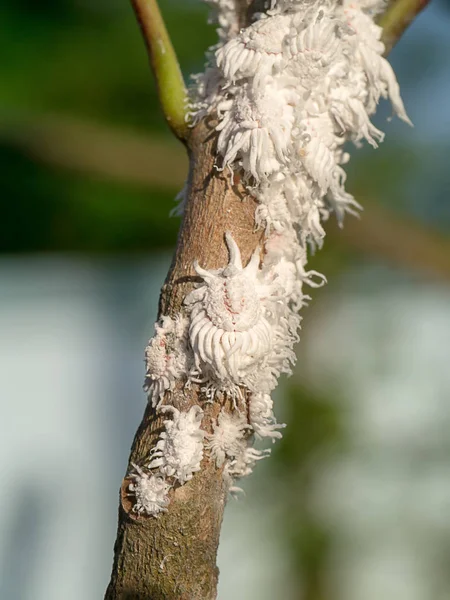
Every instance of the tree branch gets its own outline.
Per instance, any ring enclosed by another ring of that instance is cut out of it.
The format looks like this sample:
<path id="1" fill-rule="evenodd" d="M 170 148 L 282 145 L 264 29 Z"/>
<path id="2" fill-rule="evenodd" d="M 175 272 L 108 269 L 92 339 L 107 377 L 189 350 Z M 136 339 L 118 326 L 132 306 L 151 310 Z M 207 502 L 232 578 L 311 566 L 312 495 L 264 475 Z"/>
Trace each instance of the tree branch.
<path id="1" fill-rule="evenodd" d="M 189 132 L 186 107 L 187 95 L 185 86 L 176 55 L 156 0 L 131 0 L 137 18 L 144 38 L 157 85 L 160 103 L 167 122 L 177 138 L 184 142 L 187 138 Z"/>
<path id="2" fill-rule="evenodd" d="M 215 565 L 220 529 L 226 498 L 226 491 L 221 470 L 205 455 L 201 468 L 188 483 L 171 491 L 171 501 L 169 511 L 156 518 L 134 515 L 127 492 L 130 480 L 125 478 L 122 484 L 118 531 L 112 575 L 106 594 L 106 600 L 212 600 L 216 598 L 217 569 Z M 262 232 L 255 232 L 254 219 L 256 201 L 241 184 L 231 185 L 229 178 L 215 169 L 217 131 L 215 122 L 209 117 L 195 127 L 189 137 L 190 167 L 187 202 L 174 260 L 161 294 L 159 314 L 175 317 L 181 310 L 183 299 L 192 288 L 195 277 L 193 263 L 196 258 L 203 268 L 215 269 L 228 263 L 228 259 L 224 239 L 224 231 L 230 231 L 239 246 L 244 265 L 261 242 Z M 144 464 L 160 432 L 161 417 L 149 406 L 133 443 L 129 464 Z M 185 411 L 203 399 L 200 387 L 193 384 L 191 389 L 177 388 L 170 397 L 170 404 Z M 204 415 L 202 427 L 211 433 L 211 418 L 216 417 L 221 405 L 217 402 L 208 404 L 203 401 Z M 248 0 L 235 0 L 240 14 L 249 19 Z M 231 411 L 231 401 L 226 399 L 225 408 Z"/>
<path id="3" fill-rule="evenodd" d="M 385 54 L 387 55 L 400 38 L 406 29 L 420 12 L 428 5 L 429 0 L 395 0 L 389 4 L 387 9 L 379 19 L 378 23 L 383 29 L 382 40 L 385 45 Z"/>

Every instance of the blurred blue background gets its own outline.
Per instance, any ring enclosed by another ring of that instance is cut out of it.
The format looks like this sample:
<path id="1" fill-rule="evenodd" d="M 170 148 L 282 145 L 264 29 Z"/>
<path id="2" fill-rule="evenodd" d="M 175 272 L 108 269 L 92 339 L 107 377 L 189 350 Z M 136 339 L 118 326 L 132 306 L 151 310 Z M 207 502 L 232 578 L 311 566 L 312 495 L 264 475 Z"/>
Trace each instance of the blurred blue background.
<path id="1" fill-rule="evenodd" d="M 102 598 L 109 577 L 116 529 L 118 493 L 132 439 L 145 407 L 143 350 L 155 320 L 159 290 L 169 266 L 179 222 L 167 217 L 188 168 L 182 149 L 170 136 L 161 116 L 143 44 L 128 1 L 106 0 L 3 0 L 0 10 L 1 87 L 0 92 L 0 181 L 2 205 L 0 224 L 0 398 L 0 463 L 5 487 L 0 499 L 0 598 L 10 600 L 94 600 Z M 450 333 L 450 110 L 450 2 L 433 0 L 391 54 L 414 130 L 397 121 L 387 122 L 391 109 L 383 104 L 375 121 L 388 135 L 380 150 L 354 151 L 347 184 L 365 208 L 361 221 L 349 217 L 342 232 L 331 221 L 324 250 L 311 259 L 311 266 L 327 274 L 329 286 L 315 291 L 305 317 L 296 373 L 277 392 L 275 409 L 279 420 L 289 423 L 283 438 L 243 485 L 247 496 L 228 504 L 219 554 L 219 599 L 366 600 L 442 600 L 450 598 L 450 372 L 448 368 Z M 160 0 L 185 75 L 202 70 L 204 50 L 215 41 L 214 28 L 206 24 L 207 11 L 200 1 Z"/>

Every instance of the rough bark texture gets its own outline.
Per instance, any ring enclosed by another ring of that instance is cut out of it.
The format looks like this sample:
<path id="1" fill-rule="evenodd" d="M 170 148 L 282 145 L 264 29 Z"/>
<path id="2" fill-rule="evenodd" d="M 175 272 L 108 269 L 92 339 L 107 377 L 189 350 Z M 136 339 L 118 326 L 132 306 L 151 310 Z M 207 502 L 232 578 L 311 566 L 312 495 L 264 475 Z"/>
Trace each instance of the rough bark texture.
<path id="1" fill-rule="evenodd" d="M 118 531 L 112 576 L 105 598 L 109 600 L 211 600 L 216 598 L 218 572 L 216 558 L 219 537 L 227 491 L 221 471 L 205 457 L 201 469 L 188 483 L 173 490 L 168 512 L 157 518 L 136 515 L 132 512 L 133 498 L 128 495 L 129 479 L 124 479 L 121 490 Z M 181 309 L 183 300 L 198 279 L 193 268 L 194 259 L 208 269 L 224 266 L 228 261 L 228 253 L 224 240 L 224 231 L 230 231 L 240 248 L 244 265 L 261 240 L 261 232 L 255 232 L 254 223 L 255 200 L 249 196 L 239 182 L 231 182 L 229 172 L 220 172 L 214 167 L 216 135 L 214 125 L 205 121 L 194 128 L 190 138 L 190 168 L 188 200 L 173 263 L 162 290 L 159 311 L 161 315 L 176 315 Z M 148 462 L 148 455 L 160 432 L 162 420 L 149 405 L 134 440 L 129 463 L 142 465 Z M 197 385 L 187 390 L 181 386 L 171 395 L 170 403 L 185 411 L 194 404 L 200 404 L 205 411 L 203 429 L 210 430 L 211 417 L 218 415 L 219 403 L 206 404 Z"/>

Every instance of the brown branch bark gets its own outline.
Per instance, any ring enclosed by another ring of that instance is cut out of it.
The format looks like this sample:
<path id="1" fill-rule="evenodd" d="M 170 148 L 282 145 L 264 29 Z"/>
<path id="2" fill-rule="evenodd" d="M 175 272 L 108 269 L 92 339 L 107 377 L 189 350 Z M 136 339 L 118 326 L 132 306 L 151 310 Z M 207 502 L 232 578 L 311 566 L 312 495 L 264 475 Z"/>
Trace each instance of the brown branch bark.
<path id="1" fill-rule="evenodd" d="M 217 575 L 216 558 L 220 530 L 227 492 L 221 470 L 204 457 L 201 471 L 189 482 L 173 491 L 169 511 L 158 518 L 137 516 L 131 512 L 132 503 L 127 495 L 128 479 L 122 483 L 118 532 L 112 576 L 105 598 L 109 600 L 176 600 L 213 600 L 216 596 Z M 232 186 L 228 175 L 218 172 L 214 167 L 216 138 L 213 126 L 204 121 L 193 130 L 190 140 L 191 166 L 188 201 L 173 263 L 163 288 L 160 300 L 160 314 L 174 316 L 180 311 L 183 299 L 191 289 L 196 279 L 192 264 L 196 258 L 205 268 L 217 268 L 227 263 L 228 255 L 224 240 L 224 231 L 231 231 L 241 250 L 244 263 L 248 260 L 260 241 L 261 233 L 254 230 L 255 200 L 246 194 L 240 185 Z M 149 406 L 132 445 L 130 463 L 143 465 L 160 432 L 161 420 Z M 208 431 L 212 416 L 218 417 L 219 404 L 205 404 L 197 385 L 188 390 L 181 388 L 171 395 L 171 404 L 186 411 L 194 404 L 201 404 L 205 412 L 203 427 Z"/>

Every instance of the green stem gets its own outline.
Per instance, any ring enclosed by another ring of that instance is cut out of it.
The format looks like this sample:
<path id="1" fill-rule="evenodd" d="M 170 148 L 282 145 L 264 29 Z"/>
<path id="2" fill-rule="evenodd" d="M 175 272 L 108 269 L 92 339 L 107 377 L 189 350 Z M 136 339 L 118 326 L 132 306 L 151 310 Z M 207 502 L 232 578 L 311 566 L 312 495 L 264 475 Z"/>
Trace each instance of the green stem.
<path id="1" fill-rule="evenodd" d="M 160 102 L 165 118 L 175 135 L 183 142 L 187 139 L 189 129 L 186 114 L 186 103 L 187 95 L 184 82 L 175 52 L 161 14 L 156 0 L 131 0 L 137 18 L 146 44 L 153 72 L 156 80 Z"/>
<path id="2" fill-rule="evenodd" d="M 405 30 L 414 19 L 420 11 L 424 9 L 430 0 L 395 0 L 389 4 L 387 9 L 380 18 L 378 23 L 383 29 L 382 40 L 385 45 L 385 54 L 388 54 Z"/>

